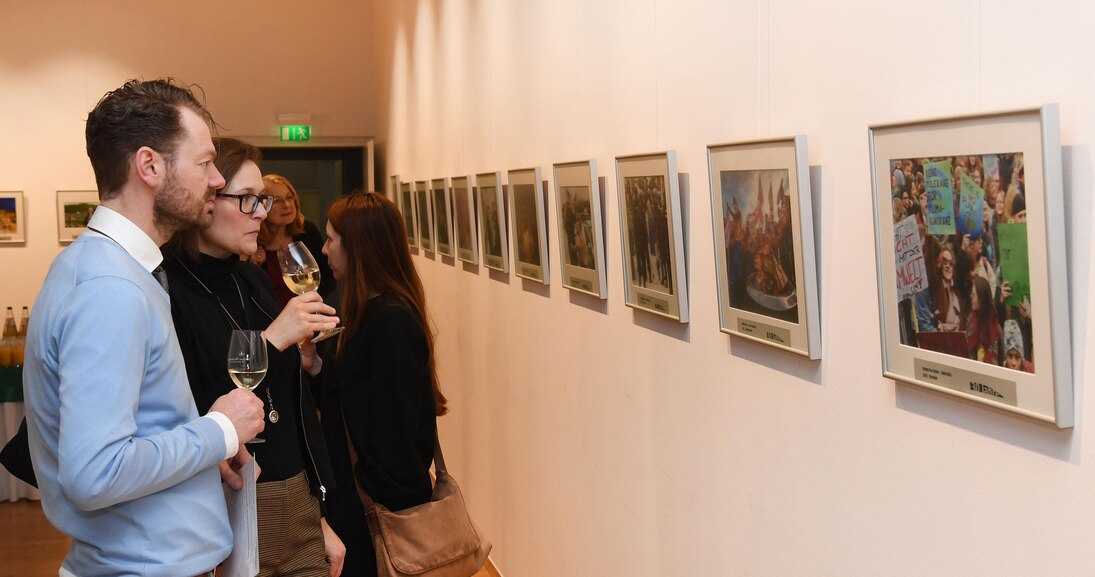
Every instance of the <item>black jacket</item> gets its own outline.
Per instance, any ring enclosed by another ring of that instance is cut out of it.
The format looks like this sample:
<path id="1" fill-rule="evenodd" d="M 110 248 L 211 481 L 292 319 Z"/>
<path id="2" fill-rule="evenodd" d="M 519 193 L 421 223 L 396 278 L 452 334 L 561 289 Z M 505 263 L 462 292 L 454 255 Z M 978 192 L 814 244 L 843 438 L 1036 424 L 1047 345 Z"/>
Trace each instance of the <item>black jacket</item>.
<path id="1" fill-rule="evenodd" d="M 205 414 L 215 400 L 235 388 L 227 373 L 226 360 L 230 332 L 234 327 L 257 330 L 265 329 L 280 312 L 270 279 L 257 266 L 235 259 L 223 260 L 201 255 L 198 261 L 182 261 L 180 257 L 168 260 L 164 266 L 168 273 L 173 321 L 177 332 L 193 394 L 199 413 Z M 280 352 L 268 344 L 269 367 L 266 378 L 254 391 L 264 402 L 267 419 L 266 428 L 260 436 L 266 439 L 265 444 L 249 445 L 264 470 L 260 482 L 283 480 L 303 470 L 307 473 L 313 492 L 325 508 L 326 494 L 334 489 L 334 477 L 310 387 L 304 385 L 305 373 L 300 370 L 300 357 L 295 346 Z M 271 423 L 269 397 L 280 416 L 277 423 Z"/>

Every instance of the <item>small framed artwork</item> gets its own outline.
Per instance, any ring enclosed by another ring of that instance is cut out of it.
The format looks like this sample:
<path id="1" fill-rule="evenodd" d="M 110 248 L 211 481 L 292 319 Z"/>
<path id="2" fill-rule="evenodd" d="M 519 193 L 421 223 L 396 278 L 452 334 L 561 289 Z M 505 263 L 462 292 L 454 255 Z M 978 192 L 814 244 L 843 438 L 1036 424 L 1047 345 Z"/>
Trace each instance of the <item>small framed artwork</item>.
<path id="1" fill-rule="evenodd" d="M 24 196 L 22 191 L 0 191 L 0 244 L 17 244 L 24 243 L 26 239 L 25 231 L 26 221 L 24 202 Z"/>
<path id="2" fill-rule="evenodd" d="M 388 184 L 388 188 L 385 192 L 385 195 L 399 207 L 399 174 L 392 174 Z"/>
<path id="3" fill-rule="evenodd" d="M 569 289 L 585 293 L 603 299 L 607 299 L 607 288 L 604 255 L 601 202 L 595 159 L 585 161 L 557 164 L 553 168 L 556 199 L 558 234 L 563 285 Z"/>
<path id="4" fill-rule="evenodd" d="M 500 172 L 476 174 L 476 183 L 480 205 L 480 226 L 483 261 L 486 267 L 509 273 L 508 242 L 508 230 L 506 218 L 505 203 Z"/>
<path id="5" fill-rule="evenodd" d="M 398 192 L 399 204 L 403 217 L 409 246 L 417 248 L 419 246 L 417 229 L 418 223 L 415 208 L 415 199 L 412 191 L 410 182 L 400 182 Z"/>
<path id="6" fill-rule="evenodd" d="M 415 206 L 419 239 L 419 245 L 422 249 L 430 252 L 434 252 L 434 247 L 432 235 L 433 231 L 432 216 L 430 208 L 428 183 L 424 180 L 414 182 Z"/>
<path id="7" fill-rule="evenodd" d="M 91 190 L 83 190 L 79 191 L 57 191 L 59 242 L 68 243 L 72 241 L 84 231 L 94 211 L 100 204 L 97 191 Z"/>
<path id="8" fill-rule="evenodd" d="M 686 323 L 688 319 L 687 284 L 679 189 L 675 150 L 666 152 L 620 157 L 616 158 L 617 184 L 621 218 L 621 229 L 626 305 Z"/>
<path id="9" fill-rule="evenodd" d="M 1074 393 L 1072 380 L 1059 119 L 1056 104 L 1034 109 L 869 127 L 884 376 L 1013 412 L 1064 428 L 1074 425 Z"/>
<path id="10" fill-rule="evenodd" d="M 508 178 L 514 237 L 515 275 L 546 284 L 550 284 L 546 213 L 541 183 L 541 171 L 539 167 L 508 171 Z"/>
<path id="11" fill-rule="evenodd" d="M 452 197 L 454 208 L 454 218 L 456 247 L 457 257 L 462 261 L 474 264 L 479 264 L 476 203 L 475 205 L 474 198 L 470 176 L 452 177 Z"/>
<path id="12" fill-rule="evenodd" d="M 720 323 L 721 331 L 816 359 L 821 357 L 821 346 L 817 283 L 814 252 L 812 205 L 805 135 L 789 138 L 708 146 L 708 158 Z"/>
<path id="13" fill-rule="evenodd" d="M 437 252 L 444 256 L 450 257 L 454 256 L 452 224 L 451 216 L 452 212 L 447 178 L 437 178 L 430 181 L 430 195 L 431 209 L 434 216 L 434 236 Z"/>

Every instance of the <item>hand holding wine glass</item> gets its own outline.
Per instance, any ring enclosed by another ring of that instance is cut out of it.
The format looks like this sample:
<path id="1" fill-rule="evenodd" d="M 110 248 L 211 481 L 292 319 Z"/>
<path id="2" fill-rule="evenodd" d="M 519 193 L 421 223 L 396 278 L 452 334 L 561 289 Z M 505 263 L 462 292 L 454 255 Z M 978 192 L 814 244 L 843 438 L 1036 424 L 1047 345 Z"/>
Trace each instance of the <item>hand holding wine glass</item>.
<path id="1" fill-rule="evenodd" d="M 238 387 L 252 391 L 260 384 L 266 374 L 268 364 L 266 350 L 266 343 L 259 331 L 245 330 L 233 330 L 231 334 L 227 358 L 227 370 L 231 379 Z M 247 443 L 261 443 L 266 441 L 260 438 L 255 438 Z"/>
<path id="2" fill-rule="evenodd" d="M 319 267 L 317 262 L 306 246 L 301 242 L 297 241 L 288 244 L 285 248 L 278 251 L 278 260 L 282 271 L 283 279 L 289 289 L 298 295 L 317 291 L 321 280 Z M 319 342 L 340 333 L 345 327 L 337 327 L 333 329 L 321 332 L 312 339 L 313 343 Z"/>

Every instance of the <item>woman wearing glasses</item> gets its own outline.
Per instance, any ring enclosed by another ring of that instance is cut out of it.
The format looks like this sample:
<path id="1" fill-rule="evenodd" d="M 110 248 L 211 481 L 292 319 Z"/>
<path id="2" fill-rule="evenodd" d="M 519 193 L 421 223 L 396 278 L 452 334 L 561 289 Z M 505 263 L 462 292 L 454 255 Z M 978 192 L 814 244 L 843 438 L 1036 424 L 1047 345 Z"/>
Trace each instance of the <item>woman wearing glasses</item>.
<path id="1" fill-rule="evenodd" d="M 257 489 L 260 576 L 338 577 L 346 549 L 321 516 L 322 502 L 333 484 L 330 464 L 312 397 L 302 383 L 302 361 L 307 369 L 315 359 L 314 345 L 307 340 L 314 332 L 335 327 L 338 320 L 315 292 L 295 297 L 282 309 L 276 298 L 271 281 L 262 270 L 237 256 L 255 252 L 259 226 L 273 205 L 273 197 L 265 193 L 258 165 L 260 154 L 256 147 L 233 138 L 213 139 L 217 149 L 216 166 L 228 183 L 216 193 L 212 208 L 212 223 L 206 228 L 179 234 L 165 249 L 172 314 L 197 407 L 204 414 L 215 398 L 235 387 L 228 377 L 226 362 L 229 337 L 233 329 L 261 330 L 268 345 L 269 372 L 254 393 L 265 401 L 266 423 L 262 444 L 250 445 L 262 470 Z"/>
<path id="2" fill-rule="evenodd" d="M 282 281 L 282 274 L 277 257 L 277 251 L 285 248 L 290 242 L 301 241 L 315 258 L 320 268 L 320 285 L 318 292 L 325 299 L 336 289 L 336 281 L 322 252 L 324 240 L 315 224 L 305 219 L 301 209 L 300 198 L 295 188 L 289 180 L 277 174 L 268 174 L 263 176 L 266 193 L 273 197 L 274 201 L 267 218 L 262 221 L 257 241 L 262 252 L 257 255 L 256 263 L 263 267 L 272 280 L 280 303 L 284 306 L 294 295 Z"/>

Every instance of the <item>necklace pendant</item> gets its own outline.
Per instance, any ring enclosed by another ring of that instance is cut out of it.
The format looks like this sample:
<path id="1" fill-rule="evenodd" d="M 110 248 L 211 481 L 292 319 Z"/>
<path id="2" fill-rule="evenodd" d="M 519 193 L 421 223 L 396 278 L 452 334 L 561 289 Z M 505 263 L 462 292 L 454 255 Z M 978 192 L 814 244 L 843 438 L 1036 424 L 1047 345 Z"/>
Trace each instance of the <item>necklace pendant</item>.
<path id="1" fill-rule="evenodd" d="M 276 424 L 279 420 L 279 412 L 275 409 L 271 409 L 268 414 L 269 421 L 273 424 Z"/>

